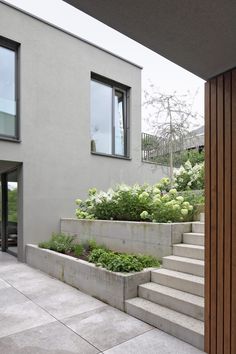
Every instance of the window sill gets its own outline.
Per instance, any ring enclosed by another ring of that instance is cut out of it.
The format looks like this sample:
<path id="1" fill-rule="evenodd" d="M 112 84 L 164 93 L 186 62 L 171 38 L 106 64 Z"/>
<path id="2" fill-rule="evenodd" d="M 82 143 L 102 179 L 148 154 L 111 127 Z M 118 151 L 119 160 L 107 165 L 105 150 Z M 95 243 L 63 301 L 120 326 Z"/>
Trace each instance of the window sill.
<path id="1" fill-rule="evenodd" d="M 99 156 L 104 157 L 119 159 L 131 161 L 131 158 L 129 157 L 119 155 L 103 154 L 105 153 L 92 152 L 91 150 L 91 155 Z"/>
<path id="2" fill-rule="evenodd" d="M 3 136 L 0 135 L 0 141 L 6 141 L 16 143 L 21 143 L 21 140 L 17 138 L 14 138 Z"/>

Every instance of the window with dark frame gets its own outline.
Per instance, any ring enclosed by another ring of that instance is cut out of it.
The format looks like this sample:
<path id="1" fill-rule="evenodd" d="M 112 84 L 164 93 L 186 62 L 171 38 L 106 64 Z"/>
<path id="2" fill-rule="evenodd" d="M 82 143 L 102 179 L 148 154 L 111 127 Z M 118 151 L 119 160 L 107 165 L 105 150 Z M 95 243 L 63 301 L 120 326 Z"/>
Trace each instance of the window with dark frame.
<path id="1" fill-rule="evenodd" d="M 0 138 L 11 139 L 15 140 L 19 139 L 18 129 L 18 125 L 17 88 L 18 87 L 17 78 L 18 74 L 17 69 L 17 52 L 19 44 L 12 41 L 4 38 L 0 36 Z"/>
<path id="2" fill-rule="evenodd" d="M 128 88 L 115 82 L 93 75 L 91 77 L 91 152 L 97 154 L 108 155 L 116 157 L 129 157 L 128 148 L 128 118 L 127 111 Z"/>

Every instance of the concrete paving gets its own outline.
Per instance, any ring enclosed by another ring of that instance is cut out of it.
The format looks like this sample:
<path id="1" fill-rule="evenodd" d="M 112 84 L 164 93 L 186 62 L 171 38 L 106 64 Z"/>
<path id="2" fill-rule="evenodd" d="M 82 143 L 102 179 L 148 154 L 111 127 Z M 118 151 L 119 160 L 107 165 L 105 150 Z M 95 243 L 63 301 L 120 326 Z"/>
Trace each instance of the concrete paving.
<path id="1" fill-rule="evenodd" d="M 112 354 L 200 354 L 204 353 L 191 346 L 133 317 L 128 315 L 41 272 L 17 261 L 16 258 L 5 253 L 0 253 L 0 354 L 93 354 L 97 353 Z"/>

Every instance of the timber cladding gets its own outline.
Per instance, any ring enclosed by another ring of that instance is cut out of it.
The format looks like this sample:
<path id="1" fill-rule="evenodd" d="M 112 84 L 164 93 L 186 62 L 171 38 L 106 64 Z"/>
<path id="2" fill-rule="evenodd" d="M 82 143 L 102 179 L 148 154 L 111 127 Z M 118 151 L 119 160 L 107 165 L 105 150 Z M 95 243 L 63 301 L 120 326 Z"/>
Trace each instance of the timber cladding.
<path id="1" fill-rule="evenodd" d="M 236 68 L 208 81 L 205 88 L 205 140 L 206 162 L 206 196 L 205 253 L 206 264 L 205 271 L 205 349 L 208 354 L 236 354 Z"/>

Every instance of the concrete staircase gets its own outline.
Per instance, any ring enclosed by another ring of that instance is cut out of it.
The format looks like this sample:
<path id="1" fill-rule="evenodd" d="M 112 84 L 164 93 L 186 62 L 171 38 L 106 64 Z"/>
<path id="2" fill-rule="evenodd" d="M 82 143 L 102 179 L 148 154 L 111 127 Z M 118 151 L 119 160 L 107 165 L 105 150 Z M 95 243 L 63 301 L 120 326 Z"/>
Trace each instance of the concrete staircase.
<path id="1" fill-rule="evenodd" d="M 142 320 L 202 350 L 204 347 L 204 215 L 201 214 L 201 221 L 192 223 L 192 232 L 183 234 L 183 243 L 174 245 L 173 248 L 173 255 L 165 257 L 163 257 L 163 268 L 151 271 L 151 282 L 139 286 L 138 293 L 138 297 L 126 301 L 126 312 L 133 316 Z"/>

